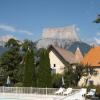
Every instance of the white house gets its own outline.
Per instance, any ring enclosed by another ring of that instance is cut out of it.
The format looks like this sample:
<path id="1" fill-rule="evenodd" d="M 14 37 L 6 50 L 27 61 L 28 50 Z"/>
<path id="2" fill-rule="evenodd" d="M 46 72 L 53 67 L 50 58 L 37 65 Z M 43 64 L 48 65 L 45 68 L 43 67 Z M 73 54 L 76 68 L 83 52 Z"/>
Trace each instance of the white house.
<path id="1" fill-rule="evenodd" d="M 75 54 L 69 51 L 64 49 L 65 48 L 56 47 L 58 46 L 51 46 L 53 45 L 49 46 L 48 51 L 49 49 L 49 55 L 51 67 L 51 70 L 52 68 L 55 73 L 63 74 L 65 66 L 67 65 L 65 64 L 70 64 L 79 63 L 80 61 L 81 59 L 82 61 L 82 55 L 79 49 L 79 47 L 76 51 Z"/>
<path id="2" fill-rule="evenodd" d="M 89 65 L 90 68 L 94 69 L 97 73 L 97 75 L 90 75 L 86 77 L 82 77 L 82 78 L 79 83 L 80 87 L 82 84 L 84 85 L 85 78 L 86 80 L 88 77 L 88 82 L 89 84 L 100 85 L 100 46 L 95 47 L 91 48 L 87 54 L 86 54 L 81 63 L 85 65 Z"/>

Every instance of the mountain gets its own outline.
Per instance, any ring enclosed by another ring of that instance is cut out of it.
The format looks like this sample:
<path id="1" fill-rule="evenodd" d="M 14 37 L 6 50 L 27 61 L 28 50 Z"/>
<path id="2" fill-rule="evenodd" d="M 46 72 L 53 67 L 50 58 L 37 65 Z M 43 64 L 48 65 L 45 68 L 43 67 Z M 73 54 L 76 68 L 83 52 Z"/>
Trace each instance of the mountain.
<path id="1" fill-rule="evenodd" d="M 43 29 L 42 35 L 42 39 L 47 39 L 45 38 L 54 39 L 66 40 L 75 41 L 79 41 L 80 40 L 77 34 L 77 27 L 76 29 L 75 25 L 71 25 L 73 26 L 62 27 L 48 28 Z"/>
<path id="2" fill-rule="evenodd" d="M 65 48 L 66 45 L 70 46 L 69 45 L 74 41 L 63 39 L 56 39 L 48 38 L 46 39 L 41 39 L 37 41 L 37 48 L 48 48 L 49 45 L 55 45 L 59 47 Z"/>
<path id="3" fill-rule="evenodd" d="M 89 44 L 79 41 L 75 42 L 74 42 L 67 48 L 66 49 L 74 53 L 75 53 L 75 52 L 78 46 L 80 49 L 80 50 L 84 56 L 87 52 L 88 52 L 91 47 Z"/>
<path id="4" fill-rule="evenodd" d="M 63 39 L 42 39 L 38 41 L 37 44 L 37 48 L 48 48 L 49 45 L 55 45 L 59 47 L 63 48 L 72 52 L 75 53 L 75 52 L 78 46 L 80 49 L 80 50 L 84 56 L 87 52 L 88 52 L 91 47 L 90 45 L 81 41 L 74 41 Z"/>
<path id="5" fill-rule="evenodd" d="M 43 29 L 42 35 L 42 39 L 39 40 L 37 44 L 37 48 L 46 48 L 50 45 L 52 44 L 53 45 L 58 45 L 60 47 L 65 48 L 65 46 L 69 46 L 72 42 L 80 41 L 79 37 L 78 37 L 76 28 L 73 24 L 72 26 L 62 27 L 51 28 L 47 28 Z"/>
<path id="6" fill-rule="evenodd" d="M 0 47 L 0 56 L 5 52 L 9 49 L 8 48 L 1 46 Z"/>
<path id="7" fill-rule="evenodd" d="M 80 40 L 80 39 L 77 34 L 77 29 L 76 27 L 72 25 L 72 26 L 63 27 L 53 28 L 45 28 L 42 33 L 42 39 L 38 40 L 37 43 L 37 48 L 48 48 L 49 45 L 54 45 L 65 49 L 73 52 L 74 54 L 77 48 L 78 46 L 83 55 L 87 53 L 90 48 L 91 48 L 90 45 L 87 44 L 81 41 Z"/>

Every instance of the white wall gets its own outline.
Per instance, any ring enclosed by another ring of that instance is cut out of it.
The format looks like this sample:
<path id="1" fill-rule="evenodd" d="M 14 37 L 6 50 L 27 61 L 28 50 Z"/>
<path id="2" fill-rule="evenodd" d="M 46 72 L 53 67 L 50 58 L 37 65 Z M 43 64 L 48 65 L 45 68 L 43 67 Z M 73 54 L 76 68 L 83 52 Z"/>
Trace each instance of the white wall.
<path id="1" fill-rule="evenodd" d="M 49 53 L 50 63 L 52 68 L 53 67 L 55 63 L 56 65 L 55 69 L 56 67 L 56 73 L 62 74 L 64 70 L 65 65 L 61 62 L 59 58 L 51 51 Z"/>
<path id="2" fill-rule="evenodd" d="M 92 80 L 94 85 L 100 85 L 100 68 L 95 68 L 96 72 L 97 70 L 97 75 L 93 76 L 95 75 L 90 76 L 89 80 Z M 82 86 L 83 84 L 83 87 L 85 83 L 84 83 L 86 79 L 87 78 L 83 76 L 80 80 L 79 82 L 79 86 Z"/>
<path id="3" fill-rule="evenodd" d="M 97 71 L 97 75 L 95 76 L 91 76 L 91 80 L 93 80 L 95 86 L 96 85 L 100 85 L 100 68 L 96 68 L 95 70 Z"/>

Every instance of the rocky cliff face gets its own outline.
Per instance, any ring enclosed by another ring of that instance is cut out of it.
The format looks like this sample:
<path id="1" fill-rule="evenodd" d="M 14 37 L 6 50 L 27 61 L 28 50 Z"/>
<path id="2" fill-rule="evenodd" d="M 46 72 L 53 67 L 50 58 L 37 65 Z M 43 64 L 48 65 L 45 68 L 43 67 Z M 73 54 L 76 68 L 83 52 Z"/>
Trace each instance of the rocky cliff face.
<path id="1" fill-rule="evenodd" d="M 67 26 L 69 27 L 55 28 L 48 28 L 44 29 L 42 35 L 42 39 L 38 41 L 37 46 L 37 48 L 43 48 L 41 47 L 45 48 L 49 47 L 48 46 L 52 44 L 53 45 L 57 45 L 57 46 L 65 48 L 68 44 L 68 47 L 72 42 L 79 41 L 80 41 L 80 40 L 77 34 L 76 28 L 73 26 Z"/>
<path id="2" fill-rule="evenodd" d="M 47 39 L 43 39 L 39 40 L 37 44 L 37 48 L 48 48 L 49 45 L 54 45 L 60 47 L 65 48 L 71 45 L 73 41 L 64 39 L 54 39 L 50 38 L 52 39 L 49 38 Z"/>
<path id="3" fill-rule="evenodd" d="M 79 41 L 79 36 L 78 38 L 77 32 L 75 26 L 68 26 L 68 27 L 54 28 L 45 28 L 43 31 L 42 35 L 42 39 L 47 39 L 45 38 L 54 39 L 61 39 L 59 40 L 63 39 L 73 41 Z"/>
<path id="4" fill-rule="evenodd" d="M 81 41 L 70 41 L 66 40 L 54 39 L 42 39 L 40 40 L 39 40 L 37 44 L 37 48 L 46 48 L 50 45 L 54 45 L 60 47 L 61 47 L 74 53 L 75 53 L 75 52 L 78 46 L 80 49 L 80 50 L 84 56 L 87 52 L 88 52 L 91 47 L 90 45 Z"/>
<path id="5" fill-rule="evenodd" d="M 53 45 L 64 48 L 65 49 L 73 52 L 74 54 L 77 48 L 78 47 L 79 47 L 83 55 L 88 52 L 88 51 L 90 48 L 91 47 L 87 44 L 81 41 L 80 40 L 77 34 L 76 28 L 73 26 L 67 26 L 69 27 L 55 28 L 48 28 L 44 29 L 42 35 L 42 39 L 38 40 L 37 44 L 37 48 L 48 48 L 49 45 Z"/>

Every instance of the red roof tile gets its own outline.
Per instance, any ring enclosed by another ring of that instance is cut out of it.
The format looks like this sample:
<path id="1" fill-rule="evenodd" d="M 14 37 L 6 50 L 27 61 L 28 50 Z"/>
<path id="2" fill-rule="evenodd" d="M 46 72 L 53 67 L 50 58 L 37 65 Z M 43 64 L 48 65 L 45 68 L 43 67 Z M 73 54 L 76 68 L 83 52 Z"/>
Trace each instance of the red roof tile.
<path id="1" fill-rule="evenodd" d="M 82 61 L 82 64 L 86 65 L 87 64 L 93 67 L 97 67 L 96 66 L 100 67 L 100 46 L 96 46 L 98 47 L 91 48 L 90 50 L 85 56 Z"/>

